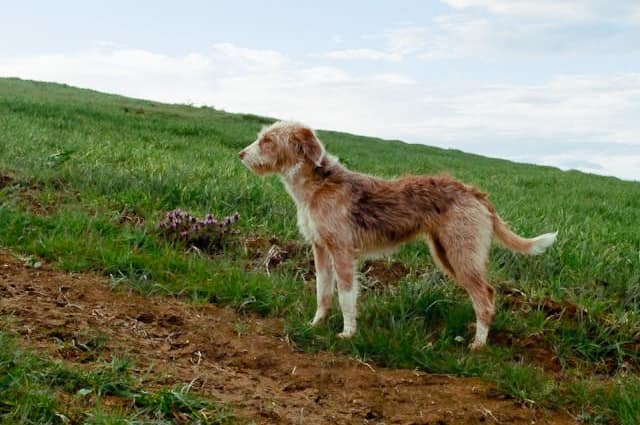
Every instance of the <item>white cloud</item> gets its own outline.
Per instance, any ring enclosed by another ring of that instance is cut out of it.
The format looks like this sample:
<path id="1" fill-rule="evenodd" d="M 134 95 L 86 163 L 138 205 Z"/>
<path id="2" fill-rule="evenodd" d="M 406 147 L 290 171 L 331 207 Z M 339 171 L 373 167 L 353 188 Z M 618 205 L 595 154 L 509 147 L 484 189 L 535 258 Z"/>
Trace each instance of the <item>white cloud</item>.
<path id="1" fill-rule="evenodd" d="M 178 57 L 173 57 L 137 49 L 116 49 L 112 50 L 96 49 L 73 55 L 54 54 L 0 59 L 0 75 L 9 76 L 17 76 L 41 80 L 63 82 L 84 87 L 113 92 L 123 92 L 129 95 L 170 101 L 180 97 L 182 93 L 197 92 L 211 65 L 211 58 L 202 54 L 191 54 Z"/>
<path id="2" fill-rule="evenodd" d="M 428 42 L 430 35 L 430 31 L 425 28 L 410 26 L 404 26 L 384 31 L 382 37 L 384 40 L 387 50 L 405 56 L 422 50 Z"/>
<path id="3" fill-rule="evenodd" d="M 398 61 L 402 59 L 402 55 L 395 53 L 366 48 L 358 48 L 356 49 L 345 49 L 330 51 L 325 56 L 332 59 L 348 59 L 346 60 L 355 59 L 377 60 L 386 61 Z"/>
<path id="4" fill-rule="evenodd" d="M 492 15 L 513 18 L 543 20 L 550 22 L 562 21 L 566 23 L 571 23 L 591 21 L 605 21 L 619 23 L 635 23 L 634 14 L 638 12 L 638 6 L 636 2 L 624 0 L 440 0 L 456 10 L 464 11 L 483 10 Z"/>
<path id="5" fill-rule="evenodd" d="M 228 62 L 235 63 L 243 67 L 258 68 L 264 70 L 277 69 L 291 62 L 285 55 L 277 51 L 264 49 L 252 49 L 238 46 L 231 43 L 217 43 L 212 45 L 214 52 L 214 56 L 219 56 L 223 58 Z"/>
<path id="6" fill-rule="evenodd" d="M 640 4 L 636 5 L 632 8 L 627 15 L 629 23 L 636 26 L 640 26 Z"/>
<path id="7" fill-rule="evenodd" d="M 615 76 L 579 76 L 573 75 L 559 76 L 539 86 L 502 86 L 479 89 L 464 95 L 450 96 L 429 99 L 428 104 L 433 105 L 434 114 L 412 123 L 415 133 L 452 141 L 466 141 L 488 137 L 509 137 L 515 140 L 560 140 L 578 142 L 633 144 L 640 145 L 640 122 L 632 117 L 640 115 L 640 74 L 624 74 Z M 443 113 L 435 112 L 442 107 Z"/>
<path id="8" fill-rule="evenodd" d="M 592 16 L 593 8 L 595 2 L 568 0 L 442 0 L 451 7 L 458 9 L 476 8 L 485 9 L 491 13 L 499 15 L 504 15 L 522 17 L 549 18 L 582 19 Z"/>
<path id="9" fill-rule="evenodd" d="M 631 2 L 596 0 L 584 1 L 562 0 L 442 0 L 451 7 L 453 11 L 435 17 L 422 26 L 406 25 L 387 29 L 376 34 L 364 34 L 355 47 L 345 47 L 320 55 L 331 59 L 350 60 L 356 59 L 377 61 L 400 62 L 410 57 L 432 60 L 459 58 L 484 58 L 500 55 L 534 56 L 541 57 L 571 54 L 627 55 L 640 50 L 640 7 Z M 342 44 L 346 46 L 347 42 L 342 39 Z M 478 9 L 487 13 L 477 13 Z"/>
<path id="10" fill-rule="evenodd" d="M 305 85 L 313 86 L 318 85 L 341 85 L 353 83 L 353 78 L 349 74 L 338 68 L 326 66 L 314 67 L 302 68 L 299 72 Z"/>
<path id="11" fill-rule="evenodd" d="M 383 83 L 394 85 L 407 85 L 418 84 L 415 80 L 402 74 L 396 73 L 382 73 L 371 76 L 372 80 Z"/>
<path id="12" fill-rule="evenodd" d="M 247 112 L 306 122 L 313 126 L 456 148 L 486 154 L 562 165 L 566 158 L 574 156 L 584 162 L 582 169 L 640 179 L 637 162 L 623 158 L 640 157 L 640 72 L 614 75 L 567 75 L 555 77 L 540 85 L 505 85 L 475 88 L 459 95 L 438 86 L 436 91 L 404 74 L 396 72 L 374 72 L 367 74 L 355 74 L 339 67 L 311 65 L 276 51 L 248 49 L 231 44 L 216 44 L 208 51 L 179 56 L 164 55 L 143 50 L 121 49 L 99 49 L 68 55 L 45 55 L 25 57 L 0 58 L 0 75 L 54 81 L 132 96 L 171 102 L 206 104 L 238 112 Z"/>
<path id="13" fill-rule="evenodd" d="M 433 19 L 434 31 L 441 47 L 437 49 L 426 49 L 419 55 L 424 58 L 463 57 L 483 58 L 498 55 L 549 57 L 559 55 L 626 55 L 640 50 L 640 26 L 630 27 L 611 25 L 605 22 L 594 22 L 579 24 L 570 24 L 561 20 L 545 19 L 531 20 L 507 17 L 477 16 L 470 14 L 460 13 L 439 16 Z"/>
<path id="14" fill-rule="evenodd" d="M 432 43 L 430 47 L 421 52 L 419 56 L 424 59 L 438 59 L 443 58 L 466 57 L 472 56 L 479 57 L 495 52 L 500 36 L 498 30 L 491 21 L 485 18 L 470 17 L 462 15 L 445 15 L 434 18 L 433 22 L 437 30 L 437 37 L 438 43 Z"/>
<path id="15" fill-rule="evenodd" d="M 344 40 L 342 36 L 338 34 L 334 34 L 331 36 L 331 40 L 336 44 L 341 44 Z"/>
<path id="16" fill-rule="evenodd" d="M 361 47 L 355 48 L 334 50 L 324 54 L 323 56 L 332 59 L 346 60 L 359 59 L 379 61 L 399 62 L 409 55 L 419 52 L 427 46 L 429 39 L 429 31 L 424 28 L 412 26 L 403 26 L 387 30 L 380 34 L 371 34 L 363 35 L 360 39 L 370 42 L 379 42 L 383 45 L 378 48 L 373 48 Z"/>

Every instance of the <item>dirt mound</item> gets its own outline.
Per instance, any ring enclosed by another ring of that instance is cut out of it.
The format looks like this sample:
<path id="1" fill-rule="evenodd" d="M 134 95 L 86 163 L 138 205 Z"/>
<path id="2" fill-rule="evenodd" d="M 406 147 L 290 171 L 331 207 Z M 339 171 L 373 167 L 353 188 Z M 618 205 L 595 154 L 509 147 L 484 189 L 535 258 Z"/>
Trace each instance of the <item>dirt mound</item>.
<path id="1" fill-rule="evenodd" d="M 8 174 L 2 173 L 0 171 L 0 189 L 2 189 L 10 185 L 15 181 L 14 177 Z"/>
<path id="2" fill-rule="evenodd" d="M 7 325 L 22 335 L 24 344 L 50 353 L 71 363 L 88 364 L 97 358 L 127 354 L 135 360 L 142 375 L 154 370 L 154 380 L 161 375 L 165 384 L 192 383 L 192 390 L 232 404 L 238 419 L 263 424 L 463 424 L 488 423 L 522 424 L 541 423 L 573 423 L 569 418 L 556 412 L 528 409 L 513 402 L 495 397 L 491 385 L 478 380 L 432 375 L 409 370 L 389 370 L 328 353 L 310 354 L 296 352 L 288 343 L 278 320 L 239 315 L 231 310 L 212 305 L 194 306 L 168 297 L 143 297 L 122 288 L 111 290 L 103 277 L 87 274 L 65 274 L 44 266 L 37 268 L 30 267 L 5 252 L 0 252 L 0 314 L 11 317 Z"/>

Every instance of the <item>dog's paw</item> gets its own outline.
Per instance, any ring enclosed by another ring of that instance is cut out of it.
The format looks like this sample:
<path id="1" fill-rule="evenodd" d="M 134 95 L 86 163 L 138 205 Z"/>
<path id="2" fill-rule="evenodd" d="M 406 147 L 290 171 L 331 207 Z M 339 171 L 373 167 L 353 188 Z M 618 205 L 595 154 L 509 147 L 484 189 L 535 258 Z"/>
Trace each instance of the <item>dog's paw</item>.
<path id="1" fill-rule="evenodd" d="M 326 314 L 324 314 L 316 312 L 315 316 L 314 317 L 309 323 L 309 324 L 311 327 L 315 327 L 317 326 L 324 321 Z"/>
<path id="2" fill-rule="evenodd" d="M 337 336 L 338 338 L 343 339 L 350 339 L 355 334 L 355 330 L 344 330 L 344 331 L 339 333 Z"/>
<path id="3" fill-rule="evenodd" d="M 474 341 L 468 346 L 471 351 L 477 352 L 481 350 L 485 347 L 486 343 L 482 342 Z"/>
<path id="4" fill-rule="evenodd" d="M 314 318 L 314 319 L 308 322 L 310 327 L 315 327 L 319 325 L 323 320 L 323 318 Z"/>

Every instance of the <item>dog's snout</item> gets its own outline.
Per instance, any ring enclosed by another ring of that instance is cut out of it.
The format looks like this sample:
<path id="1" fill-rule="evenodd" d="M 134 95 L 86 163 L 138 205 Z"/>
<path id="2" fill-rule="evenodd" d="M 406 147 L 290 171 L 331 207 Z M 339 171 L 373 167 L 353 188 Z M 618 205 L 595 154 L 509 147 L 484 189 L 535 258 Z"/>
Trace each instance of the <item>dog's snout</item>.
<path id="1" fill-rule="evenodd" d="M 246 152 L 243 150 L 239 152 L 239 156 L 241 160 L 244 159 L 245 155 L 246 157 Z"/>

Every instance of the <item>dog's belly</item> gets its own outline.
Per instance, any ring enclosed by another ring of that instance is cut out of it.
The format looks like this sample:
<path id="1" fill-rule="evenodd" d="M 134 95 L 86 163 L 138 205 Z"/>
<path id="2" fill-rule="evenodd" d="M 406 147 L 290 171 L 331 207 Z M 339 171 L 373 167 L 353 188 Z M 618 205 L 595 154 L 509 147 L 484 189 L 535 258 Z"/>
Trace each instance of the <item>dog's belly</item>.
<path id="1" fill-rule="evenodd" d="M 397 252 L 400 248 L 402 244 L 399 244 L 394 246 L 389 246 L 373 247 L 363 248 L 359 250 L 359 255 L 365 258 L 370 259 L 374 259 L 392 255 Z"/>
<path id="2" fill-rule="evenodd" d="M 408 233 L 400 235 L 393 239 L 386 238 L 385 235 L 368 234 L 360 241 L 360 245 L 358 248 L 358 252 L 362 255 L 368 258 L 375 258 L 394 254 L 396 252 L 406 243 L 412 242 L 420 237 L 420 232 L 408 232 Z"/>

